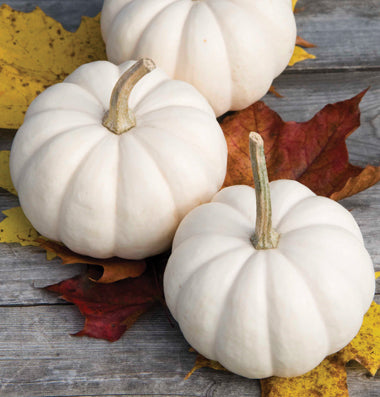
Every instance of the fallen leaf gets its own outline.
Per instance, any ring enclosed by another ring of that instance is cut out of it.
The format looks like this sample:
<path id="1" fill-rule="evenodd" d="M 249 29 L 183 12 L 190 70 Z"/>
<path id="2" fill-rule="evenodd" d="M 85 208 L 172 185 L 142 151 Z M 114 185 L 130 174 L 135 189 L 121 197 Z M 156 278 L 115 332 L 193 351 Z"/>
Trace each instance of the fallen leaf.
<path id="1" fill-rule="evenodd" d="M 269 180 L 284 179 L 294 179 L 306 185 L 317 194 L 337 199 L 341 199 L 357 193 L 373 185 L 380 180 L 380 167 L 368 166 L 364 168 L 352 165 L 348 161 L 348 153 L 345 140 L 360 124 L 360 115 L 359 104 L 366 90 L 350 99 L 327 105 L 313 117 L 310 121 L 299 123 L 292 121 L 284 122 L 277 113 L 272 110 L 262 102 L 258 102 L 245 109 L 227 116 L 220 122 L 227 141 L 229 153 L 227 174 L 224 186 L 239 184 L 253 185 L 249 153 L 248 136 L 250 131 L 258 131 L 264 139 Z"/>
<path id="2" fill-rule="evenodd" d="M 292 56 L 288 64 L 289 66 L 293 66 L 297 63 L 308 59 L 314 59 L 317 57 L 314 55 L 309 53 L 301 47 L 297 45 L 296 45 Z"/>
<path id="3" fill-rule="evenodd" d="M 195 363 L 193 367 L 187 374 L 184 379 L 186 380 L 189 379 L 192 374 L 197 370 L 203 368 L 210 368 L 216 370 L 229 371 L 223 367 L 219 362 L 212 360 L 210 360 L 198 353 L 197 354 Z M 191 352 L 197 352 L 192 348 L 188 350 Z"/>
<path id="4" fill-rule="evenodd" d="M 296 45 L 298 45 L 307 48 L 312 48 L 316 47 L 316 45 L 306 40 L 299 36 L 297 36 L 296 39 Z"/>
<path id="5" fill-rule="evenodd" d="M 337 356 L 329 356 L 315 369 L 302 376 L 290 378 L 285 378 L 273 377 L 260 380 L 262 397 L 301 397 L 310 396 L 333 397 L 349 397 L 347 386 L 347 376 L 345 366 Z"/>
<path id="6" fill-rule="evenodd" d="M 10 151 L 0 151 L 0 188 L 2 188 L 15 195 L 17 195 L 16 189 L 14 187 L 11 178 L 9 168 L 9 161 Z"/>
<path id="7" fill-rule="evenodd" d="M 53 253 L 62 259 L 62 264 L 88 264 L 93 266 L 90 270 L 90 280 L 95 282 L 107 284 L 128 278 L 133 278 L 138 277 L 143 274 L 146 268 L 146 262 L 143 260 L 128 260 L 116 257 L 105 259 L 98 259 L 78 254 L 75 253 L 60 243 L 54 242 L 40 238 L 38 238 L 37 241 L 41 247 L 48 251 Z"/>
<path id="8" fill-rule="evenodd" d="M 157 302 L 163 302 L 162 276 L 167 256 L 150 259 L 146 271 L 139 277 L 126 279 L 110 284 L 99 284 L 90 280 L 86 273 L 45 288 L 50 291 L 59 293 L 63 299 L 75 304 L 85 318 L 84 328 L 74 335 L 105 339 L 112 342 L 118 340 L 127 329 L 136 321 L 138 317 L 149 309 Z"/>
<path id="9" fill-rule="evenodd" d="M 24 246 L 32 245 L 33 246 L 38 246 L 39 244 L 35 241 L 39 234 L 33 227 L 22 211 L 21 207 L 16 207 L 3 211 L 3 214 L 7 217 L 0 222 L 0 243 L 18 243 Z"/>
<path id="10" fill-rule="evenodd" d="M 93 18 L 83 17 L 81 25 L 75 33 L 66 31 L 61 24 L 49 17 L 38 7 L 33 12 L 27 13 L 16 11 L 4 4 L 0 8 L 0 128 L 17 128 L 22 124 L 25 112 L 32 100 L 47 87 L 61 81 L 70 73 L 82 64 L 99 59 L 106 59 L 105 48 L 101 36 L 99 24 L 100 16 Z"/>
<path id="11" fill-rule="evenodd" d="M 279 93 L 277 91 L 273 85 L 271 85 L 269 91 L 271 93 L 277 97 L 278 98 L 283 98 L 283 96 Z"/>

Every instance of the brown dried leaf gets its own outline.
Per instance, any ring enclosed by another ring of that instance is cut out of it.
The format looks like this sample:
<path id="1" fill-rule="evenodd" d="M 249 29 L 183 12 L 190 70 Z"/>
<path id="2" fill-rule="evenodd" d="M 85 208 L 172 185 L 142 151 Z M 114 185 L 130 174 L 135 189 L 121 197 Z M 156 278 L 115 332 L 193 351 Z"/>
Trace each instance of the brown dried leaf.
<path id="1" fill-rule="evenodd" d="M 367 166 L 365 169 L 348 163 L 348 153 L 345 140 L 360 124 L 360 115 L 359 104 L 366 90 L 350 99 L 327 105 L 313 117 L 310 121 L 299 123 L 292 121 L 284 122 L 277 113 L 272 110 L 262 102 L 258 102 L 245 109 L 226 116 L 221 123 L 227 141 L 229 153 L 227 174 L 224 186 L 239 184 L 253 185 L 249 149 L 249 131 L 257 131 L 263 137 L 269 178 L 270 180 L 285 179 L 294 179 L 306 185 L 317 194 L 338 199 L 346 197 L 368 188 L 380 180 L 380 167 Z"/>
<path id="2" fill-rule="evenodd" d="M 98 259 L 74 253 L 62 244 L 38 238 L 36 241 L 38 242 L 40 246 L 50 252 L 52 252 L 62 259 L 63 264 L 70 264 L 79 263 L 93 265 L 89 272 L 89 279 L 95 282 L 107 284 L 128 278 L 136 278 L 143 274 L 146 268 L 146 260 L 129 260 L 116 257 L 107 259 Z"/>

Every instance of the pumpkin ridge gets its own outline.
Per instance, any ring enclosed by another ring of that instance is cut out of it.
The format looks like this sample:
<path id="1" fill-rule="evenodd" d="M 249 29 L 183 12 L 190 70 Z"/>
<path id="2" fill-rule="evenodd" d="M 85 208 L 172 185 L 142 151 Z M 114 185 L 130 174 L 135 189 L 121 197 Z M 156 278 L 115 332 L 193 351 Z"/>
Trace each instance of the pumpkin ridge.
<path id="1" fill-rule="evenodd" d="M 150 149 L 146 144 L 141 138 L 140 134 L 133 134 L 134 141 L 144 150 L 147 155 L 155 165 L 156 168 L 165 183 L 170 194 L 170 197 L 174 207 L 176 211 L 176 217 L 179 223 L 180 218 L 181 218 L 178 210 L 178 206 L 175 200 L 173 192 L 168 180 L 167 180 L 166 176 L 161 169 L 157 161 L 152 155 L 150 151 Z"/>
<path id="2" fill-rule="evenodd" d="M 294 260 L 288 257 L 285 252 L 283 252 L 280 247 L 277 252 L 286 260 L 298 275 L 299 275 L 310 294 L 313 303 L 316 311 L 320 319 L 321 324 L 323 324 L 323 328 L 325 331 L 326 338 L 326 342 L 328 347 L 322 355 L 321 361 L 330 353 L 331 349 L 331 345 L 332 345 L 330 336 L 328 330 L 328 325 L 326 324 L 326 320 L 322 314 L 319 303 L 315 297 L 321 295 L 315 293 L 315 288 L 311 288 L 311 284 L 314 285 L 314 283 L 310 283 L 307 275 L 305 275 L 294 261 Z M 326 303 L 322 302 L 322 306 Z"/>
<path id="3" fill-rule="evenodd" d="M 231 253 L 235 251 L 237 251 L 245 247 L 244 245 L 240 245 L 233 248 L 229 248 L 221 253 L 218 254 L 209 259 L 203 263 L 196 269 L 188 275 L 188 277 L 184 282 L 182 285 L 181 289 L 178 290 L 178 292 L 177 296 L 175 300 L 175 306 L 171 309 L 173 314 L 175 318 L 178 318 L 176 310 L 177 308 L 178 302 L 180 301 L 180 297 L 182 293 L 186 290 L 187 286 L 193 277 L 199 272 L 204 271 L 205 267 L 209 266 L 220 258 Z"/>
<path id="4" fill-rule="evenodd" d="M 118 222 L 120 218 L 118 212 L 119 214 L 120 201 L 119 197 L 120 191 L 120 183 L 116 183 L 115 204 L 115 210 L 114 231 L 114 242 L 112 251 L 117 257 L 118 246 L 119 226 L 119 222 Z M 121 142 L 119 138 L 117 145 L 118 145 L 117 155 L 118 157 L 117 163 L 116 180 L 120 181 L 120 176 L 122 172 L 121 167 Z"/>
<path id="5" fill-rule="evenodd" d="M 69 135 L 74 132 L 76 132 L 82 129 L 97 125 L 92 123 L 90 124 L 81 125 L 76 128 L 72 126 L 65 129 L 50 137 L 46 140 L 31 153 L 30 153 L 28 157 L 24 162 L 24 163 L 18 172 L 18 176 L 17 180 L 14 180 L 13 183 L 17 190 L 17 186 L 20 179 L 25 172 L 26 169 L 29 168 L 30 164 L 34 157 L 34 156 L 39 154 L 46 146 L 50 144 L 56 139 L 60 138 L 65 134 Z M 43 112 L 41 112 L 35 113 L 39 114 Z M 33 117 L 35 114 L 34 114 L 30 117 Z M 43 111 L 46 112 L 48 111 Z"/>
<path id="6" fill-rule="evenodd" d="M 138 3 L 138 1 L 133 0 L 128 2 L 120 8 L 118 12 L 115 13 L 115 15 L 110 24 L 111 27 L 108 30 L 107 34 L 107 38 L 103 37 L 107 43 L 110 39 L 114 40 L 114 29 L 117 25 L 117 19 L 123 19 L 123 14 L 126 8 L 132 7 L 133 5 Z M 159 13 L 154 14 L 146 23 L 144 27 L 141 29 L 140 38 L 135 42 L 135 46 L 130 51 L 131 56 L 127 58 L 131 58 L 135 57 L 135 52 L 144 34 L 142 34 L 153 21 L 155 18 L 163 9 L 157 12 Z M 115 57 L 110 57 L 113 59 L 109 59 L 114 63 L 120 63 L 120 59 L 115 61 Z M 171 3 L 164 6 L 165 9 L 168 6 L 173 3 Z M 107 52 L 108 58 L 110 58 L 108 53 Z"/>
<path id="7" fill-rule="evenodd" d="M 145 115 L 143 114 L 150 113 L 150 111 L 146 112 L 143 112 L 143 113 L 139 115 L 138 113 L 140 112 L 139 107 L 141 107 L 142 106 L 144 101 L 156 90 L 162 89 L 161 88 L 161 86 L 171 80 L 166 76 L 164 76 L 163 75 L 164 79 L 159 81 L 139 99 L 136 103 L 129 107 L 132 109 L 136 117 L 136 121 L 139 116 L 141 117 Z M 157 74 L 160 70 L 156 68 L 155 73 Z M 151 73 L 155 71 L 150 72 Z M 132 92 L 131 95 L 132 97 Z"/>
<path id="8" fill-rule="evenodd" d="M 155 14 L 153 16 L 146 24 L 144 28 L 142 29 L 142 33 L 136 43 L 131 54 L 135 54 L 136 50 L 139 46 L 141 42 L 144 37 L 144 34 L 149 25 L 153 24 L 155 19 L 159 17 L 164 11 L 172 6 L 175 2 L 175 0 L 173 2 L 173 0 L 167 4 Z"/>
<path id="9" fill-rule="evenodd" d="M 179 55 L 183 46 L 183 44 L 185 40 L 184 35 L 185 37 L 185 27 L 187 26 L 189 17 L 190 17 L 191 11 L 195 4 L 191 4 L 189 8 L 186 16 L 183 22 L 182 27 L 181 34 L 180 32 L 179 39 L 176 54 L 176 59 L 174 63 L 175 64 L 173 76 L 177 79 L 177 78 L 180 79 L 178 70 L 179 68 L 179 61 L 180 57 Z M 180 2 L 182 0 L 177 0 L 176 3 Z"/>
<path id="10" fill-rule="evenodd" d="M 58 215 L 58 220 L 57 227 L 58 225 L 57 236 L 59 237 L 59 241 L 62 241 L 66 246 L 64 239 L 61 238 L 60 226 L 62 223 L 61 219 L 63 218 L 63 206 L 66 200 L 71 187 L 74 183 L 79 171 L 83 166 L 90 156 L 92 155 L 96 148 L 102 144 L 104 140 L 109 139 L 114 135 L 107 135 L 102 137 L 86 152 L 84 156 L 78 164 L 70 177 L 67 182 L 66 187 L 59 206 Z"/>
<path id="11" fill-rule="evenodd" d="M 61 83 L 66 84 L 68 84 L 73 85 L 78 87 L 84 92 L 88 95 L 95 99 L 98 104 L 104 109 L 104 105 L 103 104 L 98 97 L 87 88 L 77 83 L 66 81 L 65 80 Z M 100 62 L 102 61 L 97 61 Z M 105 62 L 104 60 L 103 62 Z"/>
<path id="12" fill-rule="evenodd" d="M 166 130 L 154 129 L 153 130 L 159 131 L 162 138 L 170 134 L 170 138 L 172 143 L 177 142 L 184 145 L 189 152 L 191 153 L 191 157 L 196 159 L 195 160 L 199 162 L 203 161 L 202 174 L 207 182 L 207 184 L 210 184 L 210 178 L 211 180 L 215 179 L 213 174 L 217 173 L 217 167 L 214 167 L 212 162 L 210 167 L 210 161 L 203 156 L 201 156 L 199 151 L 195 149 L 193 144 L 190 148 L 187 144 L 187 142 L 178 137 Z M 173 201 L 177 210 L 178 214 L 178 218 L 181 219 L 186 215 L 188 211 L 183 214 L 179 214 L 178 209 L 182 207 L 176 201 L 180 199 L 175 197 L 167 177 L 166 173 L 161 168 L 158 164 L 158 162 L 162 162 L 162 159 L 157 160 L 154 156 L 158 156 L 164 158 L 161 154 L 160 151 L 155 148 L 149 140 L 145 138 L 145 134 L 134 134 L 140 145 L 144 147 L 144 149 L 155 163 L 160 173 L 165 180 L 171 193 Z M 165 163 L 168 161 L 165 158 Z M 214 172 L 213 167 L 215 170 Z"/>
<path id="13" fill-rule="evenodd" d="M 281 234 L 279 230 L 281 229 L 281 224 L 286 216 L 292 211 L 302 202 L 305 200 L 310 199 L 310 197 L 315 197 L 315 195 L 313 192 L 313 196 L 302 197 L 301 199 L 291 205 L 284 213 L 280 219 L 278 219 L 278 221 L 276 225 L 273 225 L 280 234 Z"/>
<path id="14" fill-rule="evenodd" d="M 223 329 L 221 326 L 223 319 L 223 308 L 226 307 L 226 303 L 236 287 L 236 286 L 244 269 L 249 266 L 251 259 L 260 252 L 257 250 L 253 250 L 253 252 L 250 252 L 247 258 L 240 267 L 225 296 L 223 304 L 219 304 L 222 308 L 221 312 L 218 319 L 216 328 L 216 332 L 214 336 L 213 355 L 216 359 L 216 360 L 220 362 L 220 358 L 218 355 L 217 345 L 219 337 L 218 336 L 219 330 Z"/>
<path id="15" fill-rule="evenodd" d="M 157 130 L 158 133 L 162 132 L 165 133 L 169 133 L 175 139 L 177 139 L 182 142 L 188 147 L 194 148 L 199 155 L 206 164 L 210 164 L 215 170 L 215 173 L 218 174 L 218 170 L 220 169 L 220 166 L 210 159 L 207 159 L 207 155 L 206 151 L 194 142 L 189 141 L 191 140 L 186 139 L 185 134 L 181 135 L 176 135 L 173 131 L 168 129 L 164 130 L 160 128 L 154 127 L 154 125 L 152 125 L 141 123 L 141 127 L 148 127 Z M 163 107 L 159 110 L 162 111 Z M 135 135 L 139 135 L 141 134 L 137 134 Z M 189 108 L 192 109 L 194 108 Z"/>
<path id="16" fill-rule="evenodd" d="M 370 258 L 368 252 L 365 247 L 363 242 L 356 237 L 353 233 L 346 229 L 337 225 L 325 224 L 319 224 L 317 225 L 312 225 L 304 227 L 284 233 L 283 235 L 297 234 L 301 231 L 309 229 L 309 230 L 318 229 L 325 229 L 328 227 L 330 230 L 333 229 L 341 234 L 343 233 L 352 240 L 350 246 L 355 242 L 363 253 Z M 345 279 L 348 285 L 355 285 L 358 287 L 354 291 L 362 290 L 357 283 L 358 278 L 349 277 L 347 272 L 341 271 L 341 275 L 340 277 Z M 368 310 L 369 304 L 363 308 L 363 314 Z M 362 300 L 360 297 L 358 300 Z"/>
<path id="17" fill-rule="evenodd" d="M 224 45 L 225 59 L 227 60 L 229 73 L 230 77 L 229 90 L 230 93 L 229 98 L 229 102 L 228 109 L 232 108 L 231 107 L 231 103 L 233 99 L 233 91 L 231 81 L 233 81 L 231 62 L 231 60 L 227 46 L 226 39 L 224 34 L 224 30 L 221 26 L 221 24 L 216 14 L 214 9 L 212 7 L 208 2 L 203 3 L 208 7 L 210 11 L 214 18 Z"/>
<path id="18" fill-rule="evenodd" d="M 271 300 L 269 299 L 269 295 L 271 291 L 269 283 L 270 283 L 270 277 L 269 277 L 271 273 L 268 269 L 268 259 L 269 255 L 267 255 L 271 250 L 265 251 L 261 250 L 260 252 L 263 256 L 264 260 L 263 259 L 265 271 L 265 291 L 266 311 L 267 315 L 265 320 L 268 337 L 269 343 L 268 342 L 269 349 L 270 365 L 270 369 L 269 373 L 274 375 L 274 363 L 275 357 L 274 352 L 272 346 L 274 346 L 274 339 L 272 334 L 269 315 L 270 309 L 270 304 Z"/>
<path id="19" fill-rule="evenodd" d="M 351 236 L 355 238 L 355 240 L 356 240 L 363 245 L 363 241 L 360 240 L 354 233 L 347 229 L 341 226 L 333 224 L 323 223 L 317 223 L 319 224 L 314 224 L 306 226 L 299 227 L 288 231 L 281 234 L 283 234 L 283 235 L 292 233 L 297 232 L 297 233 L 303 230 L 308 229 L 324 227 L 324 228 L 328 227 L 329 228 L 335 228 L 341 231 L 342 232 L 343 231 L 347 233 Z"/>
<path id="20" fill-rule="evenodd" d="M 67 108 L 60 108 L 52 109 L 48 108 L 50 109 L 41 110 L 36 112 L 34 112 L 27 117 L 30 119 L 35 116 L 38 115 L 45 113 L 49 113 L 52 111 L 71 112 L 81 114 L 85 114 L 90 116 L 94 118 L 94 120 L 93 124 L 94 124 L 98 125 L 98 119 L 96 114 L 82 110 L 73 109 Z M 93 125 L 92 124 L 88 124 L 91 125 Z"/>

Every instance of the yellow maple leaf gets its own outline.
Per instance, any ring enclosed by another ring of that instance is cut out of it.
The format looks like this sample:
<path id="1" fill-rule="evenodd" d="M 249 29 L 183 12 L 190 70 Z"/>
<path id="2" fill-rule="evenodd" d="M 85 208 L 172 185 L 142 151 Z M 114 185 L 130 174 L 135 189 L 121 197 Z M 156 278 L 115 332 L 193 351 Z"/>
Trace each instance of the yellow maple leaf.
<path id="1" fill-rule="evenodd" d="M 100 16 L 93 18 L 83 17 L 82 22 L 77 31 L 73 33 L 65 30 L 60 23 L 49 17 L 38 7 L 33 12 L 27 13 L 16 11 L 5 5 L 1 5 L 0 11 L 0 128 L 17 128 L 22 124 L 25 112 L 32 100 L 47 87 L 61 81 L 69 74 L 82 64 L 92 61 L 106 58 L 105 47 L 101 36 L 99 22 Z"/>
<path id="2" fill-rule="evenodd" d="M 297 45 L 296 45 L 292 56 L 288 64 L 289 66 L 293 66 L 294 64 L 302 61 L 308 59 L 314 59 L 317 57 L 314 55 L 309 53 L 301 47 Z"/>
<path id="3" fill-rule="evenodd" d="M 4 211 L 3 210 L 3 214 L 6 215 L 6 218 L 0 222 L 0 243 L 18 243 L 24 246 L 31 245 L 35 246 L 39 246 L 39 243 L 35 241 L 39 235 L 37 231 L 33 227 L 22 211 L 21 207 L 15 207 Z"/>
<path id="4" fill-rule="evenodd" d="M 0 151 L 0 188 L 2 188 L 15 195 L 17 195 L 16 189 L 14 187 L 11 178 L 9 168 L 9 161 L 10 151 Z"/>
<path id="5" fill-rule="evenodd" d="M 347 375 L 345 366 L 350 360 L 354 360 L 358 362 L 363 366 L 374 376 L 380 367 L 380 305 L 373 302 L 370 308 L 364 317 L 362 326 L 356 337 L 344 348 L 340 351 L 327 357 L 318 367 L 301 376 L 289 378 L 273 377 L 260 380 L 262 393 L 262 397 L 299 397 L 312 396 L 335 397 L 349 397 L 347 385 Z M 187 375 L 185 379 L 187 379 L 197 370 L 204 367 L 207 367 L 219 370 L 226 370 L 223 366 L 198 354 L 193 368 Z M 377 271 L 376 276 L 380 275 Z"/>

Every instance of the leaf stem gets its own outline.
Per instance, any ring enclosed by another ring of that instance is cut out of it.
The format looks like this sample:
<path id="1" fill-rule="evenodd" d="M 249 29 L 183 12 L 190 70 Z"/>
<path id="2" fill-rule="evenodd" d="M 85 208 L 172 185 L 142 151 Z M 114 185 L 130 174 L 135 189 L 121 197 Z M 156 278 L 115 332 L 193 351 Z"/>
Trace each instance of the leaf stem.
<path id="1" fill-rule="evenodd" d="M 134 87 L 140 79 L 150 72 L 156 67 L 153 61 L 147 58 L 143 58 L 138 61 L 123 74 L 117 82 L 112 92 L 109 111 L 105 115 L 103 119 L 103 125 L 112 132 L 119 135 L 133 128 L 136 124 L 135 116 L 128 106 L 129 97 Z"/>
<path id="2" fill-rule="evenodd" d="M 255 249 L 271 249 L 277 247 L 279 238 L 280 235 L 272 228 L 271 207 L 270 189 L 265 158 L 263 140 L 259 134 L 255 132 L 250 132 L 249 139 L 250 155 L 256 194 L 256 223 L 255 232 L 251 239 L 252 244 L 254 245 Z"/>

